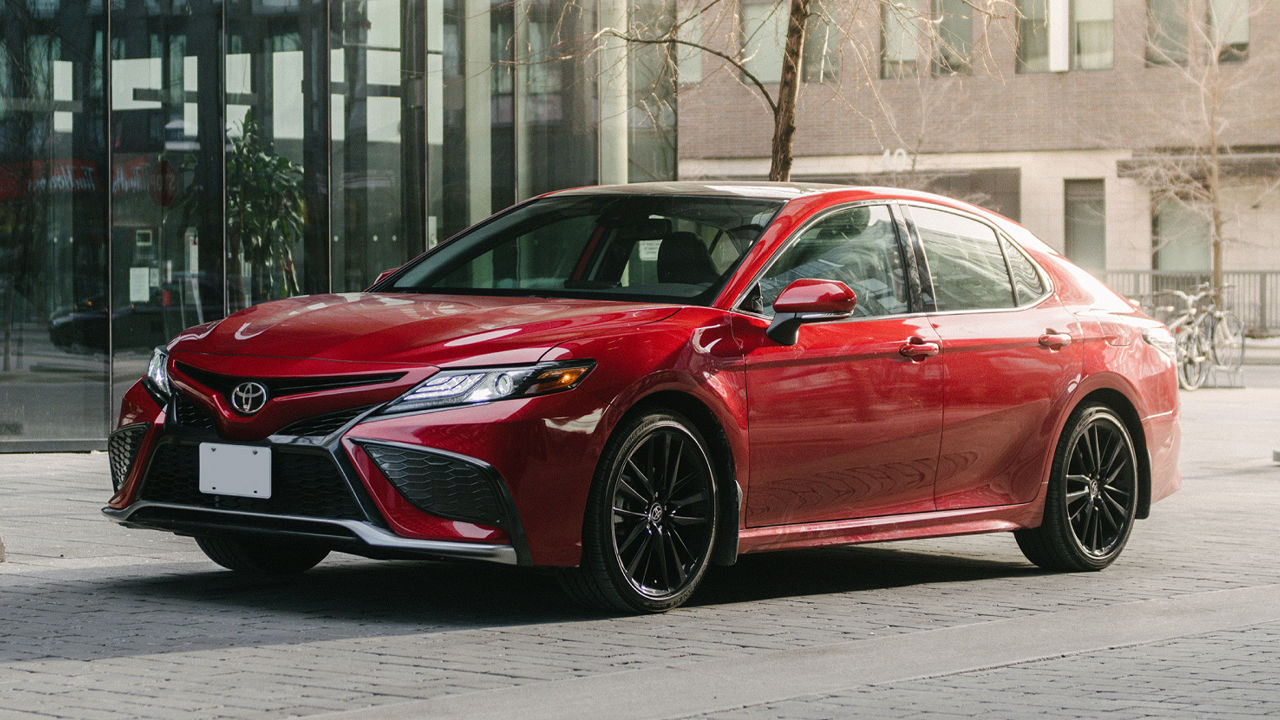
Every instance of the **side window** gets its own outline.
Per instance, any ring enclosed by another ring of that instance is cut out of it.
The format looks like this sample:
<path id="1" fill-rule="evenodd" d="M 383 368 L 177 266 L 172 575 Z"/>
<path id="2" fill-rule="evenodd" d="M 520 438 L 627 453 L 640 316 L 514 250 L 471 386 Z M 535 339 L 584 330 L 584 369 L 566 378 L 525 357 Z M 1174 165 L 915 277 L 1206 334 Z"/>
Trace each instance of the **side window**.
<path id="1" fill-rule="evenodd" d="M 910 213 L 922 241 L 933 286 L 933 298 L 937 311 L 946 311 L 1009 308 L 1014 306 L 1014 293 L 1002 251 L 994 230 L 980 222 L 951 213 L 927 208 L 911 207 Z"/>
<path id="2" fill-rule="evenodd" d="M 858 295 L 855 316 L 876 316 L 908 312 L 908 295 L 901 252 L 888 208 L 884 206 L 861 206 L 837 211 L 819 220 L 783 249 L 778 258 L 759 283 L 764 312 L 771 313 L 772 304 L 782 290 L 795 279 L 808 278 L 838 280 L 848 285 Z"/>
<path id="3" fill-rule="evenodd" d="M 1018 305 L 1024 305 L 1044 295 L 1047 289 L 1041 276 L 1035 266 L 1009 239 L 1002 236 L 1001 241 L 1011 272 Z"/>

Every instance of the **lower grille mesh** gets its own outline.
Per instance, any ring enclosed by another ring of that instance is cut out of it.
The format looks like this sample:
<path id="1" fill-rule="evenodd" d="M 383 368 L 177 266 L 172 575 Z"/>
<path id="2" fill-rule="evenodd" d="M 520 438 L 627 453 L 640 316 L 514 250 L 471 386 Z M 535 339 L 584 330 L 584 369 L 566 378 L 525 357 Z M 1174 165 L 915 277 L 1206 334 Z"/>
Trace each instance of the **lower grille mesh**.
<path id="1" fill-rule="evenodd" d="M 275 448 L 272 455 L 272 497 L 267 500 L 206 494 L 199 491 L 199 469 L 198 446 L 191 444 L 168 443 L 160 446 L 153 456 L 139 497 L 145 500 L 219 509 L 321 518 L 365 520 L 364 516 L 333 461 L 321 453 L 291 452 Z"/>
<path id="2" fill-rule="evenodd" d="M 438 517 L 498 527 L 506 527 L 503 502 L 495 485 L 497 480 L 487 469 L 461 459 L 437 453 L 374 443 L 362 443 L 363 448 L 385 476 L 408 501 L 419 509 Z"/>
<path id="3" fill-rule="evenodd" d="M 123 428 L 113 433 L 108 440 L 108 452 L 114 491 L 118 491 L 127 479 L 148 428 L 148 424 L 139 424 Z"/>

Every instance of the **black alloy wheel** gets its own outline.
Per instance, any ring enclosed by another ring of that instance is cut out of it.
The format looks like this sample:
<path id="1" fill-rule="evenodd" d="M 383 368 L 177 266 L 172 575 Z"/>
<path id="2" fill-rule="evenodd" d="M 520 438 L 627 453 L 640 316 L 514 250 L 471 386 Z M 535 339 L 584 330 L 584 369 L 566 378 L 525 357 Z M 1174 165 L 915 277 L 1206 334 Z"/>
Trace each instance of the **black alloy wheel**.
<path id="1" fill-rule="evenodd" d="M 1052 570 L 1101 570 L 1118 558 L 1130 534 L 1135 520 L 1138 496 L 1138 463 L 1132 439 L 1123 421 L 1110 409 L 1101 405 L 1088 405 L 1076 410 L 1057 446 L 1043 523 L 1038 529 L 1016 531 L 1015 535 L 1024 554 L 1037 565 Z"/>
<path id="2" fill-rule="evenodd" d="M 590 496 L 584 525 L 584 547 L 581 567 L 564 573 L 563 582 L 570 595 L 588 604 L 629 611 L 661 612 L 682 604 L 692 594 L 709 564 L 718 516 L 715 471 L 704 441 L 692 423 L 674 413 L 654 413 L 625 422 L 606 447 Z"/>

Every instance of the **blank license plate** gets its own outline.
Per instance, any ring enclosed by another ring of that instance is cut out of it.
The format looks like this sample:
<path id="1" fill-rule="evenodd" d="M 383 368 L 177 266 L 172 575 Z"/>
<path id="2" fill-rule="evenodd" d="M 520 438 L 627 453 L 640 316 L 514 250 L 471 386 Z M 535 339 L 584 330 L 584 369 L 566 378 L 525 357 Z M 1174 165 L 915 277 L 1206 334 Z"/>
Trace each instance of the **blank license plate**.
<path id="1" fill-rule="evenodd" d="M 215 443 L 201 443 L 199 447 L 199 488 L 202 493 L 267 499 L 272 495 L 271 467 L 271 448 Z"/>

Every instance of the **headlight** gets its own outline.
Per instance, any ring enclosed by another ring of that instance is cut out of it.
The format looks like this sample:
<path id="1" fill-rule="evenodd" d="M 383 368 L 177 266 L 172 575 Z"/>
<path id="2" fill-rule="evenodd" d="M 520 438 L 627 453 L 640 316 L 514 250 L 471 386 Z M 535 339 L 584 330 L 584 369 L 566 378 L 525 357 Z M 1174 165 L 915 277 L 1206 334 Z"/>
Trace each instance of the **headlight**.
<path id="1" fill-rule="evenodd" d="M 386 407 L 383 411 L 390 413 L 423 410 L 480 403 L 511 398 L 535 396 L 567 390 L 577 386 L 595 365 L 589 361 L 574 361 L 565 363 L 544 363 L 528 366 L 480 369 L 448 370 L 437 373 Z"/>
<path id="2" fill-rule="evenodd" d="M 1163 327 L 1154 327 L 1145 329 L 1142 334 L 1145 341 L 1170 359 L 1176 359 L 1176 342 L 1174 337 L 1168 329 Z"/>
<path id="3" fill-rule="evenodd" d="M 163 402 L 170 397 L 171 391 L 167 369 L 168 354 L 164 346 L 154 348 L 144 379 L 144 385 L 159 399 Z"/>

